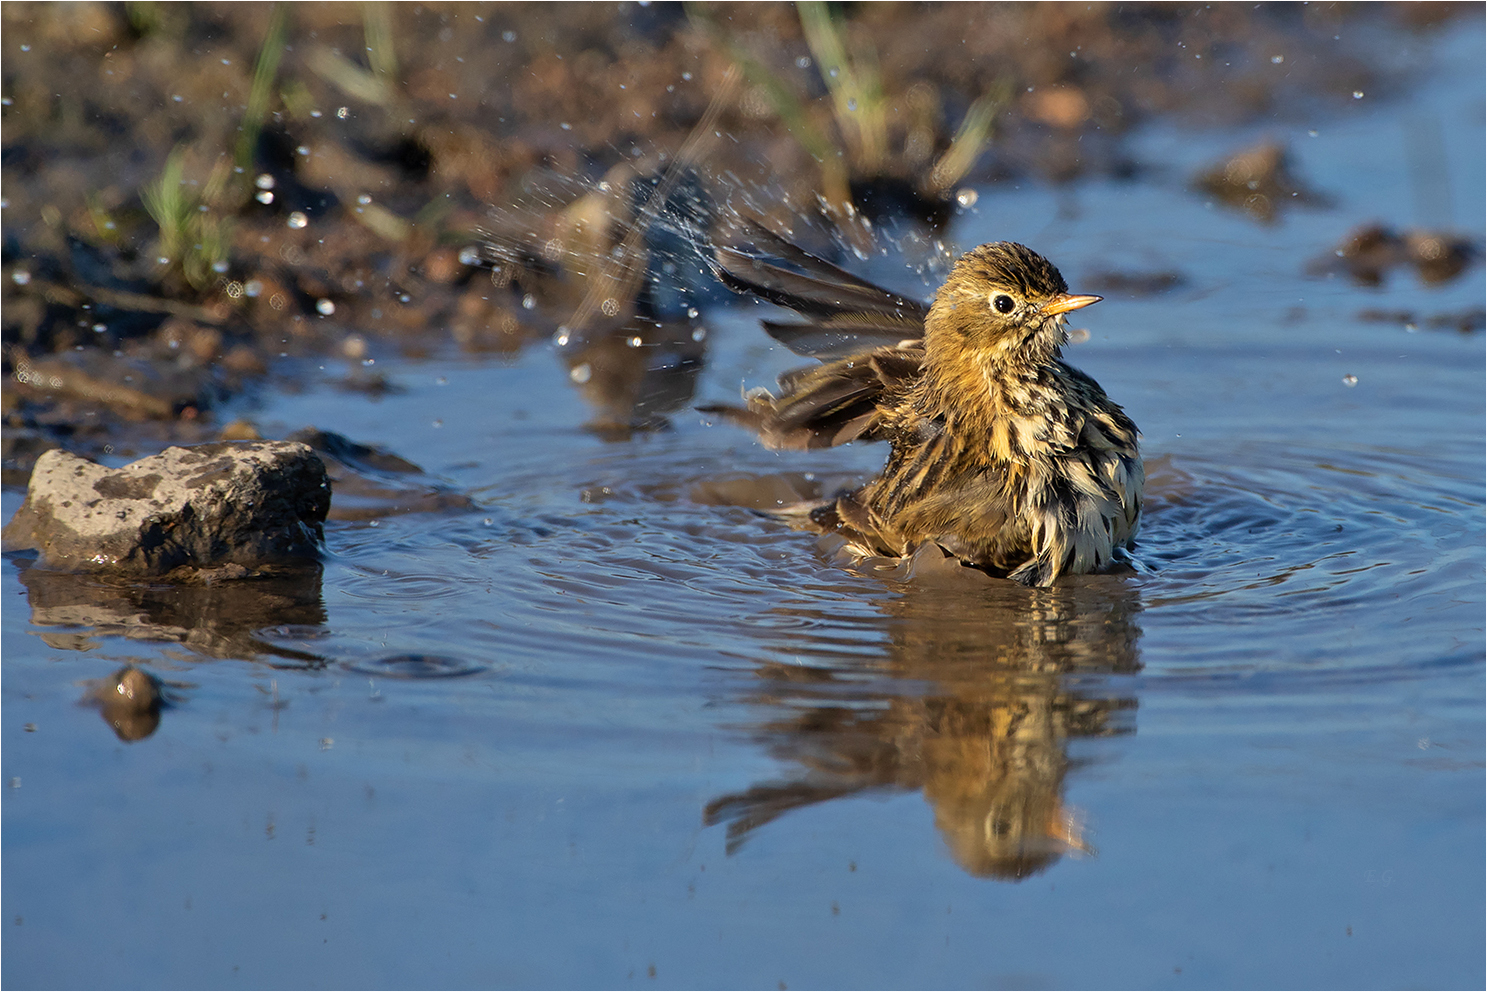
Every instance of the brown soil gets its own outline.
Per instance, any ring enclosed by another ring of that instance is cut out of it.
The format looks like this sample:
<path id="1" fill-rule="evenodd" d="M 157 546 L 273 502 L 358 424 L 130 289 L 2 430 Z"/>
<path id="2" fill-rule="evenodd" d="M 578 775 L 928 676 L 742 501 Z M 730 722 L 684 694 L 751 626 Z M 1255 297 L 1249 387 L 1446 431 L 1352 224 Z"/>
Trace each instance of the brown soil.
<path id="1" fill-rule="evenodd" d="M 1122 151 L 1122 134 L 1153 115 L 1178 115 L 1199 125 L 1228 125 L 1343 106 L 1357 89 L 1384 96 L 1408 81 L 1381 70 L 1369 47 L 1390 32 L 1417 31 L 1478 8 L 1452 5 L 846 4 L 818 11 L 823 33 L 808 39 L 801 8 L 780 4 L 127 4 L 3 4 L 3 201 L 4 483 L 23 484 L 37 453 L 60 444 L 87 456 L 221 438 L 212 410 L 222 397 L 265 377 L 280 356 L 334 352 L 356 360 L 387 341 L 415 351 L 454 340 L 471 349 L 513 349 L 551 330 L 553 302 L 497 293 L 462 250 L 503 218 L 530 236 L 622 162 L 638 162 L 641 175 L 681 147 L 736 64 L 743 68 L 698 168 L 716 197 L 745 193 L 761 212 L 833 206 L 942 219 L 955 185 L 937 170 L 967 114 L 990 107 L 989 141 L 947 175 L 964 184 L 1025 176 L 1054 181 L 1137 170 Z M 833 43 L 865 104 L 849 106 L 822 73 Z"/>

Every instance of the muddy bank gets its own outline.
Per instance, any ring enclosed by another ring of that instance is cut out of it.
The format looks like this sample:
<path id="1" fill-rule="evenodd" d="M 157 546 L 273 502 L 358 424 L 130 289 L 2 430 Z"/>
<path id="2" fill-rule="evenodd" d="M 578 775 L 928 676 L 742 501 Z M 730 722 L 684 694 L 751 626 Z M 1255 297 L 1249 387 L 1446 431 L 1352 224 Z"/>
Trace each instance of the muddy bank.
<path id="1" fill-rule="evenodd" d="M 570 277 L 611 247 L 648 196 L 643 180 L 679 152 L 715 100 L 717 135 L 695 161 L 699 232 L 732 209 L 786 216 L 824 212 L 823 229 L 851 229 L 861 215 L 918 218 L 932 233 L 970 183 L 1139 174 L 1121 139 L 1134 125 L 1167 114 L 1201 127 L 1340 113 L 1358 98 L 1385 99 L 1409 84 L 1417 68 L 1401 57 L 1380 58 L 1383 39 L 1426 35 L 1441 22 L 1481 12 L 1450 5 L 1198 7 L 728 5 L 355 6 L 7 4 L 3 12 L 4 484 L 23 485 L 38 454 L 58 446 L 91 457 L 127 457 L 222 438 L 221 400 L 264 382 L 282 357 L 328 354 L 361 364 L 348 389 L 386 389 L 374 366 L 379 350 L 430 351 L 452 340 L 470 351 L 511 351 L 551 334 L 583 296 Z M 568 358 L 574 383 L 595 395 L 595 428 L 622 436 L 658 423 L 658 409 L 677 405 L 675 378 L 626 373 L 635 338 L 655 345 L 650 325 L 586 342 Z M 522 271 L 495 288 L 469 248 L 485 230 L 521 247 Z M 687 324 L 660 333 L 684 377 L 706 347 Z M 1257 217 L 1301 186 L 1271 174 L 1264 190 L 1239 191 Z M 623 197 L 593 195 L 618 167 L 627 170 Z"/>

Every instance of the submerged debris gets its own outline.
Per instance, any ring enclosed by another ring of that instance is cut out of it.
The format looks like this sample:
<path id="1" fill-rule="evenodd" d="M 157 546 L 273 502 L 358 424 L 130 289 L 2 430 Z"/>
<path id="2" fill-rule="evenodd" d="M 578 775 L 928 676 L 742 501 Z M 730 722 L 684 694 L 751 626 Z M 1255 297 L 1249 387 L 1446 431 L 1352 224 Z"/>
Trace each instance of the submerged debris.
<path id="1" fill-rule="evenodd" d="M 1307 267 L 1308 274 L 1323 276 L 1338 273 L 1344 274 L 1360 285 L 1379 286 L 1393 268 L 1412 266 L 1422 282 L 1431 285 L 1445 283 L 1455 278 L 1481 256 L 1478 246 L 1468 239 L 1440 231 L 1410 230 L 1401 234 L 1379 223 L 1369 223 L 1351 231 L 1331 253 L 1313 260 Z"/>
<path id="2" fill-rule="evenodd" d="M 1139 271 L 1103 270 L 1086 274 L 1081 280 L 1082 285 L 1106 295 L 1123 295 L 1131 297 L 1144 297 L 1162 294 L 1185 284 L 1187 280 L 1183 274 L 1173 270 Z"/>
<path id="3" fill-rule="evenodd" d="M 1487 310 L 1482 307 L 1470 307 L 1461 310 L 1422 314 L 1409 310 L 1366 308 L 1356 314 L 1358 320 L 1367 323 L 1397 324 L 1411 334 L 1421 330 L 1444 331 L 1455 331 L 1462 334 L 1471 334 L 1483 331 L 1487 324 Z"/>
<path id="4" fill-rule="evenodd" d="M 381 448 L 362 444 L 338 434 L 313 428 L 306 428 L 291 434 L 287 441 L 303 443 L 313 449 L 325 466 L 325 471 L 336 492 L 328 514 L 329 519 L 366 521 L 410 513 L 468 510 L 476 506 L 469 496 L 427 477 L 421 467 Z"/>
<path id="5" fill-rule="evenodd" d="M 1275 142 L 1266 142 L 1235 154 L 1199 173 L 1192 182 L 1195 189 L 1212 194 L 1225 204 L 1242 210 L 1256 220 L 1266 223 L 1275 221 L 1282 211 L 1296 204 L 1322 205 L 1327 198 L 1308 189 L 1304 183 L 1292 173 L 1288 154 L 1284 146 Z"/>

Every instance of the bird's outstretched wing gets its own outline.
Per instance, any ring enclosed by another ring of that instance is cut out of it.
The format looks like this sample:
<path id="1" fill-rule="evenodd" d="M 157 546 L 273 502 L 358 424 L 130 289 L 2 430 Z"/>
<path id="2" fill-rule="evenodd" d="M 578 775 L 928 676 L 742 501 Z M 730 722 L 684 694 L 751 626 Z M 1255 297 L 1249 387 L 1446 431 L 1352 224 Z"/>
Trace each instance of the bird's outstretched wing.
<path id="1" fill-rule="evenodd" d="M 823 360 L 823 365 L 792 370 L 779 377 L 779 397 L 760 390 L 749 397 L 744 408 L 716 404 L 698 408 L 755 430 L 771 448 L 802 449 L 834 446 L 858 439 L 880 440 L 885 397 L 901 395 L 919 376 L 923 361 L 924 305 L 874 285 L 795 246 L 755 221 L 745 221 L 742 228 L 754 250 L 720 246 L 715 251 L 715 272 L 728 288 L 790 308 L 807 320 L 797 323 L 762 322 L 768 334 L 798 354 Z M 794 268 L 765 261 L 773 256 Z"/>
<path id="2" fill-rule="evenodd" d="M 922 303 L 885 290 L 795 246 L 756 221 L 746 220 L 739 226 L 749 248 L 721 246 L 714 250 L 714 270 L 720 281 L 737 293 L 753 295 L 793 310 L 807 319 L 800 323 L 762 322 L 769 334 L 798 354 L 825 359 L 922 337 L 927 308 Z"/>

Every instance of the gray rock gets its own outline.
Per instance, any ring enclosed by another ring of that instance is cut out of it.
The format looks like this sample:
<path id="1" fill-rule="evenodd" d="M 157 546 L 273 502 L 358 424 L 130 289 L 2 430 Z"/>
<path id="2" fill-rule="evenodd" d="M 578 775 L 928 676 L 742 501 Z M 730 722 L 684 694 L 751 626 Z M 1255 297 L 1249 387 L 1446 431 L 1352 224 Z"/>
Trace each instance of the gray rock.
<path id="1" fill-rule="evenodd" d="M 3 532 L 6 550 L 36 549 L 44 568 L 195 580 L 246 576 L 317 558 L 323 539 L 323 523 L 330 505 L 331 488 L 323 463 L 307 445 L 291 442 L 226 442 L 189 447 L 172 447 L 114 471 L 61 450 L 49 451 L 37 459 L 25 502 Z"/>

